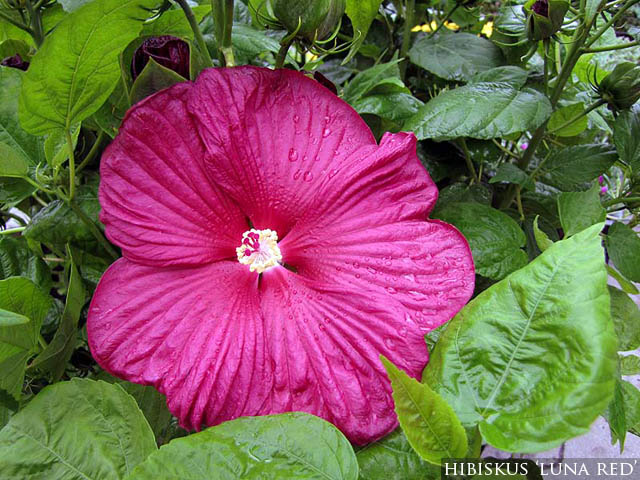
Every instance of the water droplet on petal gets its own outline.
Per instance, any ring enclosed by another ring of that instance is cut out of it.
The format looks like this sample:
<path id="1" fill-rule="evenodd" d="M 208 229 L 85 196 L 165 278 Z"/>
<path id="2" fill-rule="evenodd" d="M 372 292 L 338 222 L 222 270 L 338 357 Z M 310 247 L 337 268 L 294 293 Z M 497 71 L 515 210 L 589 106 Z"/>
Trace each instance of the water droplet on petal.
<path id="1" fill-rule="evenodd" d="M 294 162 L 298 159 L 298 153 L 295 149 L 291 148 L 288 155 L 289 161 Z"/>
<path id="2" fill-rule="evenodd" d="M 392 338 L 388 338 L 384 340 L 386 346 L 391 350 L 393 350 L 395 347 L 395 343 Z"/>
<path id="3" fill-rule="evenodd" d="M 324 138 L 328 137 L 331 133 L 331 129 L 327 128 L 325 128 L 322 135 Z"/>
<path id="4" fill-rule="evenodd" d="M 304 181 L 309 182 L 313 179 L 313 173 L 309 171 L 306 171 L 304 174 Z"/>

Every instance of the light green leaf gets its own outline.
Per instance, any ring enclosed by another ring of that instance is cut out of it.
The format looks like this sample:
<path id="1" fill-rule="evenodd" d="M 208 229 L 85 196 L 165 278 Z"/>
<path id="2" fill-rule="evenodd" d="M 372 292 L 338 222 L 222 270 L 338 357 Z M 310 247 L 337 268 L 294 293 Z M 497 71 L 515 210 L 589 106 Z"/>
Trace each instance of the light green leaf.
<path id="1" fill-rule="evenodd" d="M 530 453 L 547 450 L 588 431 L 591 424 L 611 401 L 617 365 L 617 342 L 612 324 L 603 251 L 599 234 L 604 224 L 597 224 L 567 239 L 555 243 L 528 265 L 481 293 L 461 310 L 442 335 L 425 371 L 423 380 L 434 388 L 454 408 L 464 426 L 478 425 L 485 441 L 499 449 L 513 452 Z"/>
<path id="2" fill-rule="evenodd" d="M 365 39 L 371 24 L 376 16 L 382 0 L 346 0 L 346 13 L 352 23 L 354 34 L 354 41 L 346 58 L 344 59 L 343 64 L 347 63 L 355 56 Z"/>
<path id="3" fill-rule="evenodd" d="M 421 459 L 411 446 L 401 428 L 397 428 L 396 430 L 382 439 L 367 445 L 356 452 L 359 466 L 359 480 L 440 480 L 440 468 Z"/>
<path id="4" fill-rule="evenodd" d="M 375 95 L 369 95 L 359 99 L 352 104 L 353 108 L 360 114 L 372 114 L 399 124 L 416 113 L 423 104 L 420 100 L 409 94 L 400 92 L 394 93 L 387 93 Z"/>
<path id="5" fill-rule="evenodd" d="M 0 431 L 0 480 L 28 479 L 57 480 L 119 480 L 126 476 L 156 448 L 152 432 L 132 397 L 123 391 L 121 387 L 104 382 L 77 378 L 70 381 L 58 383 L 45 388 Z"/>
<path id="6" fill-rule="evenodd" d="M 468 137 L 480 139 L 488 139 L 507 136 L 516 133 L 537 128 L 551 115 L 551 106 L 549 100 L 539 92 L 530 89 L 516 90 L 508 83 L 485 83 L 471 84 L 445 91 L 429 101 L 404 125 L 404 129 L 414 131 L 419 139 L 448 140 L 461 137 Z"/>
<path id="7" fill-rule="evenodd" d="M 581 133 L 588 127 L 588 120 L 586 115 L 581 116 L 578 120 L 572 121 L 572 120 L 584 112 L 584 102 L 580 102 L 560 108 L 553 113 L 549 119 L 548 128 L 549 132 L 557 136 L 567 137 L 579 135 Z"/>
<path id="8" fill-rule="evenodd" d="M 444 79 L 455 81 L 467 81 L 476 74 L 500 66 L 505 62 L 500 48 L 487 39 L 468 33 L 439 33 L 432 37 L 422 37 L 415 42 L 409 51 L 409 57 L 411 62 Z"/>
<path id="9" fill-rule="evenodd" d="M 539 228 L 538 223 L 539 216 L 536 216 L 533 223 L 533 228 L 535 240 L 537 245 L 541 252 L 543 252 L 549 248 L 554 242 L 550 240 L 546 233 L 545 233 Z"/>
<path id="10" fill-rule="evenodd" d="M 640 110 L 637 109 L 620 112 L 614 124 L 613 139 L 619 156 L 622 161 L 631 166 L 634 172 L 640 172 Z"/>
<path id="11" fill-rule="evenodd" d="M 29 323 L 30 319 L 18 313 L 9 311 L 4 309 L 0 308 L 0 327 L 12 327 L 18 325 L 23 325 Z"/>
<path id="12" fill-rule="evenodd" d="M 177 83 L 188 81 L 177 73 L 159 64 L 152 58 L 150 58 L 142 71 L 135 81 L 131 89 L 130 97 L 133 104 L 159 91 L 169 87 Z"/>
<path id="13" fill-rule="evenodd" d="M 476 83 L 495 82 L 506 83 L 517 89 L 521 89 L 526 83 L 528 76 L 528 72 L 520 67 L 509 65 L 492 68 L 482 72 L 477 73 L 470 78 L 469 79 L 468 83 Z"/>
<path id="14" fill-rule="evenodd" d="M 606 269 L 608 274 L 617 281 L 623 291 L 631 295 L 636 295 L 640 293 L 640 292 L 637 288 L 633 283 L 629 281 L 616 270 L 612 267 L 606 264 Z"/>
<path id="15" fill-rule="evenodd" d="M 489 183 L 506 182 L 520 185 L 531 190 L 535 190 L 535 185 L 526 172 L 525 172 L 515 165 L 510 163 L 503 163 L 498 168 L 495 175 L 489 180 Z"/>
<path id="16" fill-rule="evenodd" d="M 586 0 L 585 5 L 585 21 L 590 22 L 594 19 L 598 12 L 601 4 L 605 1 L 603 0 Z"/>
<path id="17" fill-rule="evenodd" d="M 135 469 L 129 480 L 156 480 L 160 478 L 174 478 L 182 480 L 235 480 L 241 478 L 245 480 L 272 478 L 311 480 L 356 480 L 358 476 L 357 460 L 349 442 L 334 426 L 316 417 L 303 413 L 288 413 L 279 415 L 240 418 L 186 437 L 178 438 L 163 446 Z"/>
<path id="18" fill-rule="evenodd" d="M 572 192 L 562 193 L 557 197 L 559 218 L 566 238 L 573 235 L 597 223 L 603 222 L 606 217 L 606 211 L 601 204 L 599 192 L 601 188 L 595 183 L 594 186 L 585 192 Z"/>
<path id="19" fill-rule="evenodd" d="M 585 190 L 589 188 L 588 183 L 607 171 L 616 160 L 616 153 L 607 144 L 585 144 L 566 147 L 553 153 L 544 165 L 545 182 L 563 191 Z"/>
<path id="20" fill-rule="evenodd" d="M 476 203 L 452 203 L 439 208 L 434 212 L 433 216 L 457 227 L 465 237 L 469 243 L 474 261 L 476 273 L 489 278 L 500 280 L 510 273 L 526 265 L 527 261 L 527 254 L 521 248 L 526 244 L 526 237 L 523 231 L 513 219 L 504 213 L 489 206 Z"/>
<path id="21" fill-rule="evenodd" d="M 28 175 L 29 167 L 29 161 L 10 146 L 4 143 L 0 143 L 0 177 L 25 177 Z"/>
<path id="22" fill-rule="evenodd" d="M 262 32 L 248 25 L 240 24 L 234 24 L 232 32 L 232 39 L 234 54 L 238 57 L 247 61 L 247 63 L 263 52 L 268 52 L 277 53 L 280 47 L 278 42 L 273 38 L 266 35 Z"/>
<path id="23" fill-rule="evenodd" d="M 620 369 L 622 375 L 640 375 L 640 357 L 633 355 L 627 355 L 625 356 L 620 356 Z"/>
<path id="24" fill-rule="evenodd" d="M 193 38 L 193 32 L 186 17 L 181 9 L 172 9 L 164 12 L 159 17 L 154 20 L 144 24 L 141 34 L 143 36 L 153 36 L 170 35 L 183 38 Z M 192 10 L 197 22 L 200 23 L 203 19 L 211 10 L 211 4 L 193 7 Z"/>
<path id="25" fill-rule="evenodd" d="M 609 229 L 605 239 L 607 250 L 611 260 L 622 275 L 635 282 L 640 282 L 640 239 L 637 233 L 624 223 L 619 222 L 615 222 Z"/>
<path id="26" fill-rule="evenodd" d="M 70 13 L 76 10 L 84 5 L 95 0 L 58 0 L 64 10 L 65 11 Z"/>
<path id="27" fill-rule="evenodd" d="M 640 311 L 637 304 L 624 292 L 612 286 L 608 286 L 611 299 L 611 314 L 615 329 L 619 342 L 619 351 L 628 351 L 640 348 Z"/>
<path id="28" fill-rule="evenodd" d="M 60 167 L 69 157 L 69 151 L 65 131 L 59 129 L 51 132 L 46 138 L 44 145 L 46 159 L 49 165 L 54 168 Z M 74 150 L 76 146 L 80 131 L 81 124 L 79 123 L 71 127 L 71 134 Z"/>
<path id="29" fill-rule="evenodd" d="M 29 69 L 25 75 L 20 100 L 20 120 L 24 129 L 31 133 L 41 135 L 57 129 L 69 130 L 72 125 L 85 119 L 97 111 L 115 88 L 120 74 L 118 55 L 137 36 L 143 26 L 141 20 L 148 14 L 142 7 L 151 8 L 157 6 L 156 0 L 102 0 L 89 3 L 79 8 L 60 22 L 33 58 Z"/>
<path id="30" fill-rule="evenodd" d="M 393 79 L 395 81 L 399 81 L 399 73 L 398 64 L 401 60 L 393 60 L 387 63 L 380 64 L 360 72 L 350 81 L 344 89 L 344 100 L 352 104 L 363 97 L 373 89 L 389 79 Z"/>
<path id="31" fill-rule="evenodd" d="M 381 360 L 391 381 L 396 412 L 401 427 L 413 449 L 425 460 L 439 466 L 444 458 L 460 458 L 465 456 L 468 447 L 466 433 L 455 413 L 443 398 L 426 385 L 415 380 L 399 369 L 382 355 Z"/>
<path id="32" fill-rule="evenodd" d="M 625 410 L 625 397 L 624 399 L 622 380 L 618 379 L 615 384 L 613 398 L 605 414 L 610 427 L 612 443 L 620 442 L 620 453 L 623 452 L 627 429 Z"/>

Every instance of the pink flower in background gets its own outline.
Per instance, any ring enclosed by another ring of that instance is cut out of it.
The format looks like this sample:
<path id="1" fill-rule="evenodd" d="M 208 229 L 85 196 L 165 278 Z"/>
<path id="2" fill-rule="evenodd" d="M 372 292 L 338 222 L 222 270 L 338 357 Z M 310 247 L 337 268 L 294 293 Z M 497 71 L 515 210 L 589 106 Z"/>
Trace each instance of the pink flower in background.
<path id="1" fill-rule="evenodd" d="M 520 146 L 521 150 L 526 150 L 528 148 L 528 144 L 527 142 L 523 142 Z"/>
<path id="2" fill-rule="evenodd" d="M 600 193 L 603 195 L 607 193 L 608 191 L 608 187 L 606 186 L 602 186 L 600 190 Z"/>
<path id="3" fill-rule="evenodd" d="M 129 111 L 120 132 L 102 157 L 100 198 L 107 237 L 122 248 L 124 256 L 107 270 L 94 295 L 88 318 L 89 345 L 99 364 L 113 374 L 137 383 L 152 385 L 166 395 L 169 407 L 186 429 L 197 429 L 241 416 L 304 410 L 334 423 L 354 442 L 362 444 L 385 435 L 397 426 L 389 382 L 378 356 L 382 354 L 414 377 L 419 377 L 428 357 L 423 335 L 451 318 L 470 298 L 474 285 L 473 261 L 465 238 L 452 226 L 427 217 L 437 198 L 437 189 L 416 156 L 416 140 L 412 133 L 385 134 L 379 144 L 355 111 L 323 86 L 294 71 L 242 67 L 205 70 L 195 83 L 182 83 L 148 98 Z"/>

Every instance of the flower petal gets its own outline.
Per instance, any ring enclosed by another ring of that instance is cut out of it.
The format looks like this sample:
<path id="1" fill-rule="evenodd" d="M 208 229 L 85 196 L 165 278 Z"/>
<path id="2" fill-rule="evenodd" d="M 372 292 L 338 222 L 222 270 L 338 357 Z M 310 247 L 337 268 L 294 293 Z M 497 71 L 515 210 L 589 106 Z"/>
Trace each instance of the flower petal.
<path id="1" fill-rule="evenodd" d="M 203 72 L 198 79 L 189 100 L 189 110 L 197 120 L 198 131 L 207 149 L 207 160 L 211 176 L 241 207 L 256 228 L 276 230 L 280 238 L 284 236 L 306 208 L 315 202 L 318 188 L 334 169 L 339 168 L 356 148 L 367 145 L 375 145 L 375 140 L 369 128 L 351 107 L 320 84 L 295 71 L 281 69 L 276 71 L 254 67 L 238 67 L 230 69 L 210 69 Z"/>
<path id="2" fill-rule="evenodd" d="M 185 109 L 184 97 L 193 86 L 183 83 L 157 94 L 134 106 L 128 113 L 118 135 L 105 152 L 101 161 L 101 180 L 99 196 L 102 207 L 101 218 L 106 227 L 106 234 L 109 240 L 122 248 L 125 257 L 140 263 L 151 265 L 196 264 L 235 256 L 235 248 L 247 226 L 246 219 L 239 209 L 209 181 L 203 169 L 204 148 L 195 131 L 194 123 Z"/>
<path id="3" fill-rule="evenodd" d="M 261 291 L 262 311 L 269 337 L 273 366 L 274 384 L 272 393 L 260 414 L 290 411 L 303 411 L 317 415 L 335 424 L 353 443 L 364 444 L 379 439 L 397 427 L 397 419 L 393 409 L 390 385 L 379 358 L 382 353 L 410 375 L 419 378 L 428 356 L 422 332 L 409 320 L 407 311 L 389 295 L 355 288 L 346 289 L 333 285 L 309 281 L 282 268 L 267 271 L 263 276 Z"/>

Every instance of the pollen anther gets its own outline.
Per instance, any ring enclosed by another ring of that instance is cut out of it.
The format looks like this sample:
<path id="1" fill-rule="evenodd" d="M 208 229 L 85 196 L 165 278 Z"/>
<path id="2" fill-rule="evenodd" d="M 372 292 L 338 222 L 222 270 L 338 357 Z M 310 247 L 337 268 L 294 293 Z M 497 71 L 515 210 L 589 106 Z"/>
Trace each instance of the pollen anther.
<path id="1" fill-rule="evenodd" d="M 279 265 L 282 260 L 282 256 L 278 244 L 278 237 L 275 231 L 268 229 L 263 230 L 251 229 L 243 234 L 241 245 L 236 248 L 237 258 L 240 263 L 249 266 L 251 272 L 262 273 L 268 269 Z"/>

